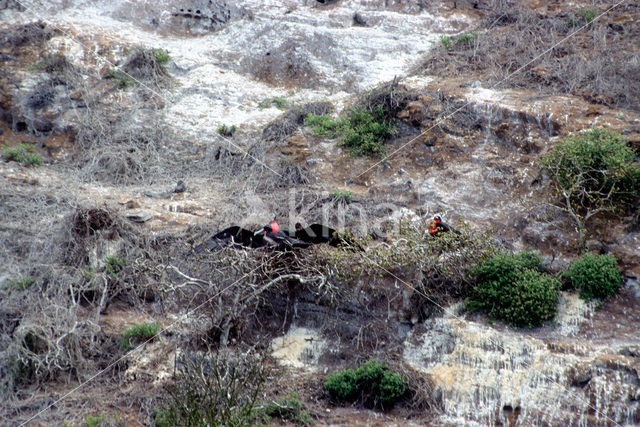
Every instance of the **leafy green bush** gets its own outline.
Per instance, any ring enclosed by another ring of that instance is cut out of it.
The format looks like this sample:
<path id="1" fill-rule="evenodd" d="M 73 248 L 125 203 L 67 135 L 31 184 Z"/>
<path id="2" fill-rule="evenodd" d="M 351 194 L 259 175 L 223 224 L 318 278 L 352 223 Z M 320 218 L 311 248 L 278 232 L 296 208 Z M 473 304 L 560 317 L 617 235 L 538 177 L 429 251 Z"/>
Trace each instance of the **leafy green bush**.
<path id="1" fill-rule="evenodd" d="M 567 137 L 542 158 L 542 166 L 552 172 L 552 176 L 562 190 L 570 192 L 573 201 L 586 205 L 599 204 L 602 198 L 611 194 L 612 199 L 624 201 L 637 196 L 640 189 L 640 169 L 633 162 L 636 155 L 619 133 L 602 129 L 594 129 L 574 136 Z"/>
<path id="2" fill-rule="evenodd" d="M 555 316 L 557 309 L 559 281 L 551 276 L 541 272 L 543 266 L 542 259 L 536 254 L 529 252 L 523 252 L 518 254 L 497 254 L 476 266 L 472 273 L 476 286 L 466 301 L 466 306 L 469 311 L 486 313 L 490 317 L 503 320 L 516 326 L 533 327 L 539 325 Z"/>
<path id="3" fill-rule="evenodd" d="M 347 117 L 335 120 L 328 116 L 306 116 L 305 125 L 311 126 L 313 133 L 330 138 L 340 137 L 339 144 L 347 147 L 352 155 L 357 156 L 365 155 L 370 156 L 383 156 L 385 152 L 384 142 L 394 134 L 394 128 L 390 121 L 386 119 L 386 113 L 383 107 L 378 106 L 371 112 L 364 108 L 352 108 L 348 113 Z"/>
<path id="4" fill-rule="evenodd" d="M 219 134 L 226 137 L 230 137 L 234 135 L 237 130 L 237 126 L 235 125 L 230 126 L 230 127 L 225 124 L 223 124 L 219 126 L 217 130 Z"/>
<path id="5" fill-rule="evenodd" d="M 284 397 L 275 402 L 271 402 L 264 407 L 264 418 L 278 418 L 283 421 L 290 421 L 301 426 L 312 425 L 313 421 L 308 412 L 304 409 L 304 405 L 299 399 L 297 393 L 292 392 L 289 397 Z"/>
<path id="6" fill-rule="evenodd" d="M 312 127 L 312 133 L 329 138 L 335 138 L 340 136 L 344 132 L 344 128 L 348 125 L 346 119 L 340 119 L 336 120 L 328 115 L 317 115 L 309 114 L 304 120 L 304 125 Z"/>
<path id="7" fill-rule="evenodd" d="M 564 276 L 570 280 L 572 286 L 579 291 L 582 298 L 588 301 L 595 298 L 600 299 L 604 299 L 614 295 L 621 285 L 623 277 L 617 266 L 617 258 L 607 255 L 596 255 L 586 254 L 574 261 L 569 268 L 565 271 Z"/>
<path id="8" fill-rule="evenodd" d="M 586 237 L 586 224 L 590 218 L 602 212 L 616 212 L 633 205 L 640 194 L 640 167 L 634 163 L 635 153 L 618 133 L 601 129 L 594 129 L 565 139 L 554 147 L 550 152 L 542 157 L 541 164 L 552 180 L 555 192 L 559 196 L 558 207 L 566 211 L 575 222 L 580 235 L 580 244 L 582 247 Z"/>
<path id="9" fill-rule="evenodd" d="M 2 158 L 6 161 L 15 161 L 21 164 L 29 166 L 40 166 L 42 162 L 42 158 L 35 152 L 35 148 L 31 145 L 22 143 L 23 144 L 18 144 L 12 147 L 7 147 L 3 148 L 2 154 Z"/>
<path id="10" fill-rule="evenodd" d="M 345 402 L 359 401 L 365 406 L 371 408 L 378 407 L 384 409 L 389 408 L 406 396 L 408 388 L 405 381 L 401 375 L 389 370 L 387 364 L 374 360 L 370 360 L 356 369 L 347 369 L 328 377 L 324 387 L 333 399 Z"/>
<path id="11" fill-rule="evenodd" d="M 157 48 L 155 48 L 150 50 L 155 59 L 159 66 L 166 66 L 170 59 L 170 57 L 167 51 L 163 49 Z"/>
<path id="12" fill-rule="evenodd" d="M 160 328 L 159 323 L 145 323 L 132 326 L 124 330 L 121 335 L 120 342 L 120 347 L 124 349 L 129 349 L 132 347 L 131 342 L 132 339 L 141 340 L 145 340 L 150 338 L 156 336 Z"/>
<path id="13" fill-rule="evenodd" d="M 440 42 L 443 47 L 447 50 L 449 50 L 450 49 L 452 45 L 452 41 L 450 37 L 448 36 L 441 36 L 440 38 Z"/>

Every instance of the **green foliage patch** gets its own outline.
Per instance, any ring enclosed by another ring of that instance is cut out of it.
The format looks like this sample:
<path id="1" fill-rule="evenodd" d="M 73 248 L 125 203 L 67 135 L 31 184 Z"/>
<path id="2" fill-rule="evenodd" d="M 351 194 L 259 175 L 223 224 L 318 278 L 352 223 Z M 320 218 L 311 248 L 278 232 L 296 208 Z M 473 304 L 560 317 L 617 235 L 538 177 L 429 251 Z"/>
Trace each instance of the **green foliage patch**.
<path id="1" fill-rule="evenodd" d="M 328 116 L 317 116 L 309 115 L 305 120 L 305 125 L 312 127 L 312 132 L 329 138 L 340 138 L 339 145 L 347 147 L 352 156 L 361 156 L 382 157 L 386 152 L 384 142 L 394 135 L 394 126 L 386 117 L 386 111 L 382 106 L 378 106 L 372 110 L 357 107 L 350 109 L 346 117 L 335 120 Z"/>
<path id="2" fill-rule="evenodd" d="M 107 256 L 105 259 L 105 269 L 108 274 L 113 278 L 117 278 L 119 274 L 123 269 L 126 265 L 126 261 L 124 258 L 113 256 Z"/>
<path id="3" fill-rule="evenodd" d="M 552 173 L 552 177 L 559 187 L 559 191 L 564 191 L 571 195 L 571 201 L 582 206 L 602 205 L 606 197 L 610 199 L 609 203 L 622 202 L 628 202 L 639 195 L 640 189 L 640 169 L 633 161 L 636 155 L 621 135 L 615 132 L 603 129 L 593 129 L 574 136 L 568 137 L 558 144 L 546 155 L 542 157 L 542 166 Z"/>
<path id="4" fill-rule="evenodd" d="M 543 266 L 542 260 L 537 254 L 530 252 L 523 252 L 516 254 L 499 253 L 476 265 L 472 273 L 476 285 L 473 291 L 466 301 L 466 307 L 469 311 L 486 313 L 489 317 L 503 320 L 512 325 L 523 327 L 535 327 L 554 317 L 557 311 L 558 293 L 560 286 L 559 281 L 553 277 L 542 272 Z"/>
<path id="5" fill-rule="evenodd" d="M 579 290 L 581 298 L 588 301 L 595 299 L 604 299 L 615 295 L 622 283 L 623 276 L 618 267 L 616 258 L 608 255 L 598 255 L 586 254 L 574 261 L 564 273 L 564 277 L 568 278 L 571 284 L 575 289 Z"/>
<path id="6" fill-rule="evenodd" d="M 4 286 L 5 289 L 12 288 L 19 290 L 25 290 L 35 283 L 35 279 L 30 277 L 25 277 L 18 279 L 11 279 L 7 280 Z"/>
<path id="7" fill-rule="evenodd" d="M 120 347 L 124 349 L 128 349 L 132 348 L 131 340 L 137 340 L 139 341 L 148 339 L 156 336 L 160 328 L 160 324 L 156 322 L 154 323 L 145 323 L 132 326 L 124 330 L 121 335 L 120 342 Z"/>
<path id="8" fill-rule="evenodd" d="M 9 147 L 4 147 L 2 151 L 2 158 L 6 161 L 14 161 L 27 166 L 40 166 L 42 162 L 42 158 L 36 153 L 35 147 L 29 144 L 22 143 Z"/>
<path id="9" fill-rule="evenodd" d="M 277 418 L 283 421 L 290 421 L 299 426 L 313 425 L 313 421 L 310 415 L 304 408 L 304 404 L 299 399 L 297 393 L 293 392 L 289 395 L 291 396 L 281 398 L 277 401 L 269 403 L 264 407 L 263 412 L 264 414 L 263 419 Z"/>
<path id="10" fill-rule="evenodd" d="M 151 54 L 154 56 L 157 63 L 162 66 L 166 66 L 170 60 L 170 57 L 168 51 L 158 48 L 153 48 L 155 49 L 151 49 Z"/>
<path id="11" fill-rule="evenodd" d="M 274 106 L 280 110 L 287 110 L 289 107 L 289 101 L 282 97 L 273 97 L 271 98 L 267 98 L 260 102 L 258 106 L 260 110 Z"/>
<path id="12" fill-rule="evenodd" d="M 111 69 L 105 74 L 104 78 L 108 80 L 113 80 L 118 88 L 123 89 L 127 88 L 133 85 L 134 81 L 128 74 L 118 69 Z"/>
<path id="13" fill-rule="evenodd" d="M 227 137 L 232 137 L 235 133 L 237 131 L 237 127 L 236 125 L 228 126 L 225 124 L 220 124 L 217 130 L 220 135 Z"/>
<path id="14" fill-rule="evenodd" d="M 346 190 L 345 190 L 336 189 L 331 192 L 334 201 L 344 204 L 350 204 L 353 200 L 353 192 Z"/>
<path id="15" fill-rule="evenodd" d="M 404 378 L 399 374 L 389 370 L 387 364 L 374 360 L 369 361 L 355 369 L 347 369 L 328 377 L 325 383 L 325 389 L 333 399 L 342 402 L 361 402 L 365 407 L 387 409 L 391 407 L 406 396 L 408 388 Z"/>

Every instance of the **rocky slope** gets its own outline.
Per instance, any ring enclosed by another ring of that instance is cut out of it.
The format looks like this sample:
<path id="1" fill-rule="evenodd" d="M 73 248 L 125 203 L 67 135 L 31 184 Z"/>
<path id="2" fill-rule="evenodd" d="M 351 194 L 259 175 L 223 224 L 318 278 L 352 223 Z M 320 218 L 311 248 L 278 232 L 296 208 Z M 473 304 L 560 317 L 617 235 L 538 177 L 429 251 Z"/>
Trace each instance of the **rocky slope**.
<path id="1" fill-rule="evenodd" d="M 197 274 L 184 254 L 218 228 L 234 223 L 255 228 L 276 214 L 283 226 L 321 221 L 363 235 L 397 230 L 399 221 L 441 213 L 450 222 L 465 221 L 474 232 L 489 231 L 505 249 L 535 248 L 559 271 L 577 254 L 571 223 L 561 216 L 551 220 L 547 184 L 538 167 L 538 157 L 566 135 L 596 126 L 618 130 L 637 150 L 640 139 L 640 118 L 636 80 L 619 76 L 629 95 L 612 85 L 556 84 L 566 76 L 546 63 L 519 71 L 519 63 L 508 69 L 519 77 L 505 80 L 501 69 L 489 69 L 468 50 L 453 55 L 472 58 L 459 69 L 442 62 L 441 39 L 462 34 L 518 34 L 523 9 L 561 33 L 586 5 L 524 1 L 244 1 L 73 1 L 0 1 L 0 138 L 2 145 L 31 144 L 44 159 L 44 166 L 29 169 L 14 162 L 0 162 L 2 268 L 0 283 L 27 276 L 37 278 L 29 289 L 3 289 L 0 318 L 3 373 L 9 372 L 12 353 L 21 342 L 36 354 L 52 355 L 42 369 L 52 374 L 23 385 L 2 384 L 9 396 L 1 412 L 16 423 L 79 423 L 87 413 L 118 413 L 126 424 L 152 424 L 152 406 L 184 351 L 175 342 L 195 341 L 213 320 L 176 296 L 180 278 L 137 258 L 133 281 L 112 292 L 86 275 L 104 268 L 104 259 L 142 247 L 167 246 L 162 261 Z M 274 380 L 277 389 L 296 388 L 320 425 L 633 425 L 640 422 L 640 336 L 635 327 L 640 319 L 640 237 L 631 217 L 595 221 L 590 249 L 618 256 L 627 280 L 619 295 L 598 307 L 586 304 L 570 292 L 563 293 L 556 323 L 532 330 L 516 330 L 462 313 L 455 304 L 433 316 L 413 317 L 401 291 L 410 279 L 364 283 L 336 307 L 307 292 L 272 294 L 273 311 L 263 310 L 241 340 L 240 324 L 225 332 L 243 344 L 260 345 L 284 365 L 290 380 Z M 385 414 L 326 406 L 319 378 L 368 356 L 389 356 L 428 380 L 434 404 L 427 409 L 400 408 Z M 391 82 L 397 97 L 396 132 L 385 159 L 353 158 L 331 140 L 314 135 L 292 107 L 337 114 L 362 99 L 369 89 Z M 638 8 L 625 3 L 563 45 L 584 56 L 606 39 L 628 71 L 637 68 Z M 117 337 L 125 327 L 153 319 L 168 328 L 167 333 L 113 365 L 99 354 L 109 350 L 118 356 Z M 140 47 L 168 53 L 166 66 L 137 53 Z M 351 191 L 354 202 L 340 205 L 332 195 L 333 190 Z M 59 347 L 39 348 L 37 337 L 51 337 Z M 67 340 L 91 350 L 67 355 Z M 82 282 L 81 293 L 91 303 L 81 303 L 71 283 Z M 238 127 L 233 136 L 220 135 L 219 126 Z M 72 271 L 70 259 L 81 259 L 85 271 Z M 83 392 L 67 394 L 84 380 L 90 380 Z M 558 65 L 569 52 L 552 52 Z M 501 60 L 508 63 L 517 52 L 505 52 Z M 75 303 L 62 308 L 53 303 L 70 299 Z M 603 12 L 614 2 L 602 2 L 597 9 Z M 63 289 L 52 295 L 51 282 Z"/>

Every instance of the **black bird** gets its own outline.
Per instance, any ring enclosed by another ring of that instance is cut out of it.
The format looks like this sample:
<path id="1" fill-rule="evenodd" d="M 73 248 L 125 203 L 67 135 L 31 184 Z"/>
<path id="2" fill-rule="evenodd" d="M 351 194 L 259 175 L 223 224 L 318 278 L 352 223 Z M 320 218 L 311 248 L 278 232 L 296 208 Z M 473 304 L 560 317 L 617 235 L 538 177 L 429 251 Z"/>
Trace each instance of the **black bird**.
<path id="1" fill-rule="evenodd" d="M 440 215 L 435 215 L 431 223 L 428 228 L 431 235 L 435 236 L 442 232 L 446 233 L 449 232 L 453 232 L 457 234 L 461 234 L 460 232 L 442 221 Z"/>
<path id="2" fill-rule="evenodd" d="M 275 233 L 271 225 L 265 225 L 262 231 L 256 233 L 254 237 L 256 239 L 261 239 L 265 246 L 268 246 L 280 250 L 288 250 L 294 248 L 305 248 L 311 245 L 311 243 L 286 234 L 284 229 Z"/>
<path id="3" fill-rule="evenodd" d="M 215 234 L 204 243 L 196 247 L 194 250 L 197 255 L 207 250 L 212 251 L 230 246 L 238 248 L 239 247 L 259 247 L 253 232 L 238 226 L 231 226 Z"/>

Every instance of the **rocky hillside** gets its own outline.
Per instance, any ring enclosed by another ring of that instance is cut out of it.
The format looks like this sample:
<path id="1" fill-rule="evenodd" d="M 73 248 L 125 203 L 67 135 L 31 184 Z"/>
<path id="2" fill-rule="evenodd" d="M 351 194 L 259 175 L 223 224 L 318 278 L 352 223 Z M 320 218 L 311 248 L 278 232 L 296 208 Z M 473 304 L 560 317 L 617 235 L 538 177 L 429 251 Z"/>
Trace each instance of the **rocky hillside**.
<path id="1" fill-rule="evenodd" d="M 226 416 L 249 404 L 247 423 L 346 425 L 631 425 L 640 424 L 640 221 L 637 197 L 580 223 L 584 210 L 566 210 L 541 159 L 569 137 L 590 129 L 614 131 L 635 154 L 630 167 L 639 167 L 640 140 L 640 6 L 628 1 L 551 2 L 531 1 L 296 0 L 284 1 L 0 0 L 0 210 L 4 219 L 0 226 L 0 415 L 14 425 L 179 425 L 171 411 L 206 394 Z M 547 273 L 563 280 L 554 318 L 534 328 L 521 328 L 466 310 L 464 300 L 474 293 L 473 267 L 493 253 L 525 251 L 540 253 Z M 276 216 L 282 228 L 321 223 L 350 234 L 357 243 L 348 248 L 323 245 L 287 252 L 228 249 L 196 255 L 193 250 L 220 229 L 236 224 L 256 231 Z M 401 375 L 407 390 L 395 406 L 367 396 L 346 404 L 323 387 L 330 375 L 378 359 Z M 615 297 L 587 302 L 567 285 L 561 273 L 584 252 L 615 256 L 624 279 Z M 424 230 L 435 213 L 462 232 L 435 239 Z M 382 142 L 358 139 L 357 125 L 388 132 Z M 191 395 L 185 394 L 205 377 L 212 381 Z M 238 393 L 219 394 L 215 384 Z M 374 151 L 354 156 L 363 146 Z"/>

